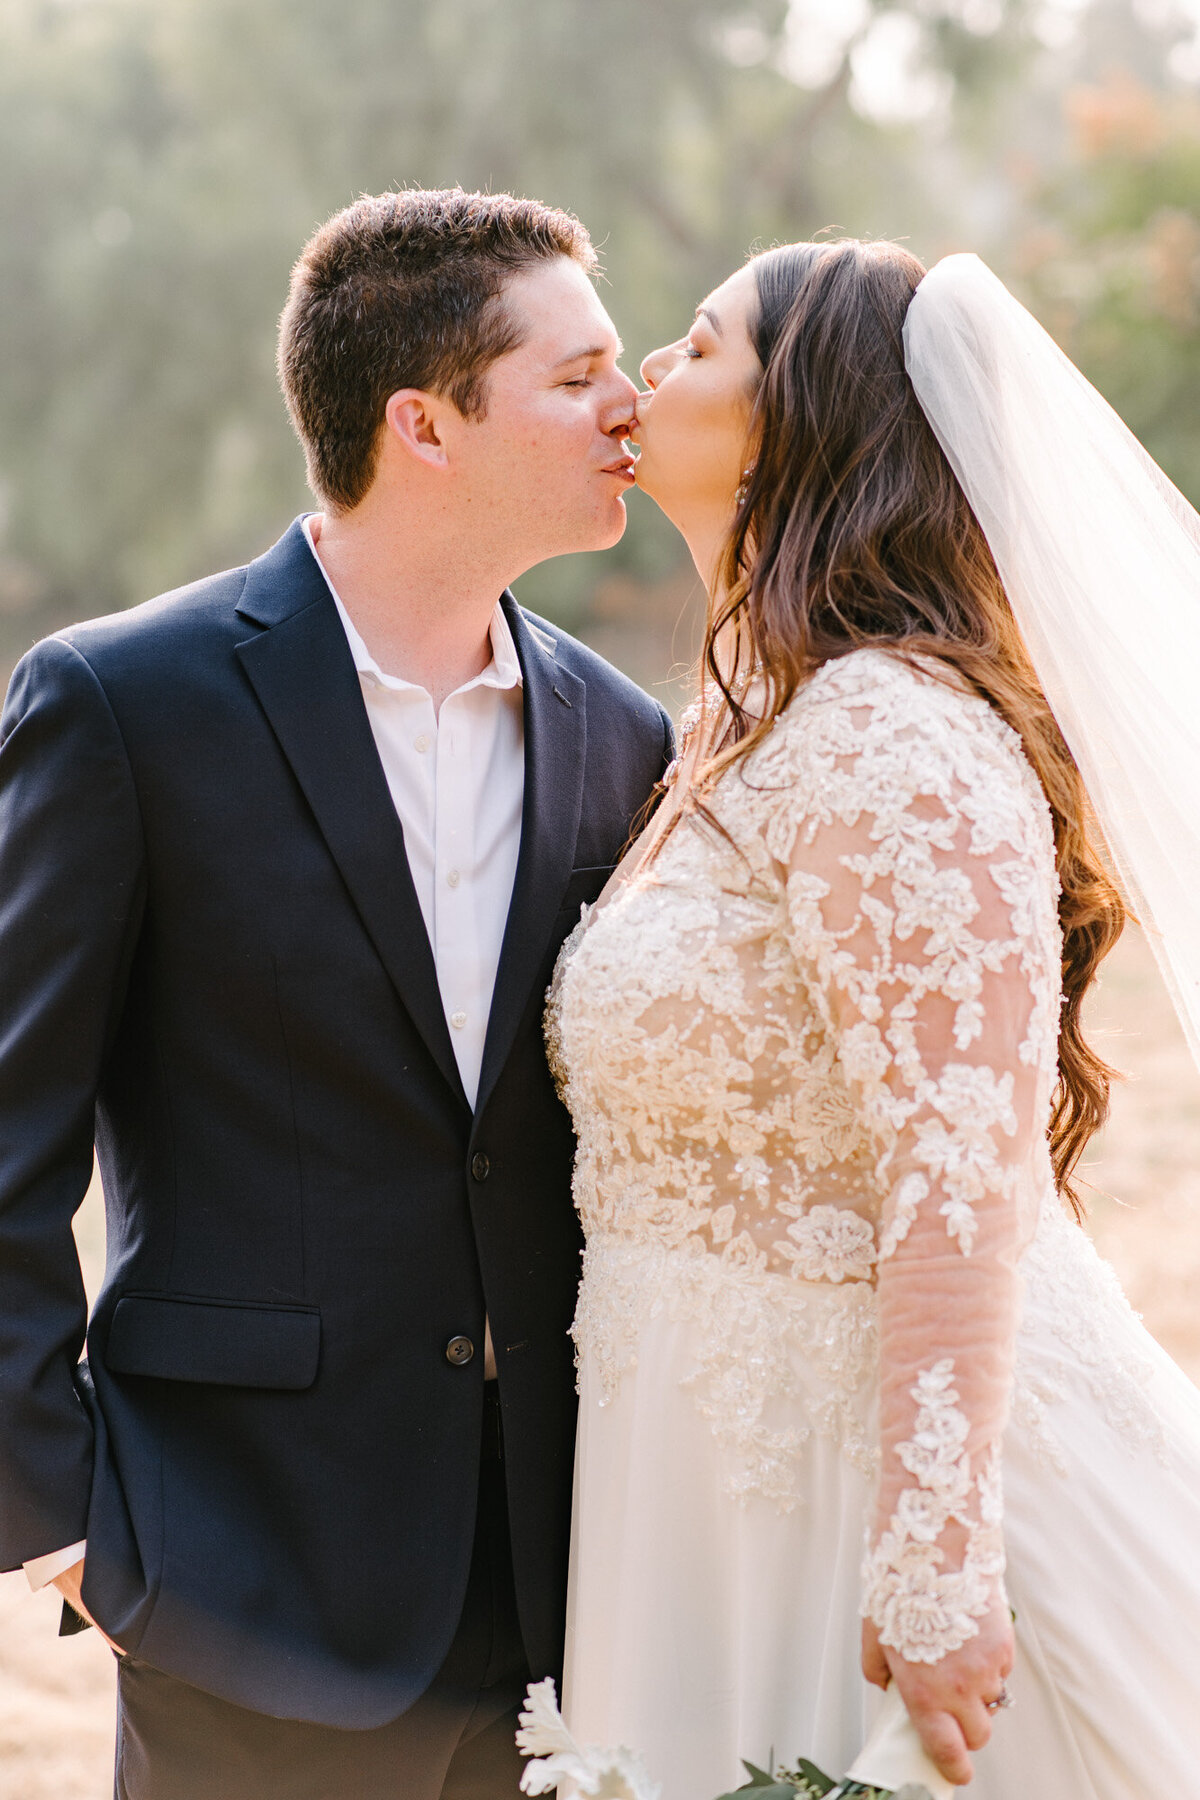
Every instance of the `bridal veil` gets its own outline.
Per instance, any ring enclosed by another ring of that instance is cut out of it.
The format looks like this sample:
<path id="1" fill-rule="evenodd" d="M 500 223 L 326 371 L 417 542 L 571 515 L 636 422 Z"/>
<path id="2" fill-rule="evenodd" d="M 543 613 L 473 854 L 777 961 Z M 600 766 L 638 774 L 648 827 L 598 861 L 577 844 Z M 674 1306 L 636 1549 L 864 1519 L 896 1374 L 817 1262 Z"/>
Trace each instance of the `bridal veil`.
<path id="1" fill-rule="evenodd" d="M 1195 1057 L 1200 1064 L 1200 518 L 1092 385 L 978 257 L 962 253 L 944 258 L 921 280 L 904 327 L 906 363 L 915 392 L 986 536 L 1041 683 L 1086 785 L 1124 888 L 1149 937 Z"/>

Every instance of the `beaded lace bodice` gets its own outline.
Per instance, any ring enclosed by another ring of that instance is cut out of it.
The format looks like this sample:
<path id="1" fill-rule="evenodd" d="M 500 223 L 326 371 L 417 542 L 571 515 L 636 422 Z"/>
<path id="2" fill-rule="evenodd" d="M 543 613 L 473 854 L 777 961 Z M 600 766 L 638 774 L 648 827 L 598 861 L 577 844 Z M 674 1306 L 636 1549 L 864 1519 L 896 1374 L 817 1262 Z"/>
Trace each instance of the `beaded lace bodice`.
<path id="1" fill-rule="evenodd" d="M 985 702 L 889 653 L 863 650 L 822 668 L 748 758 L 722 776 L 708 802 L 729 840 L 692 813 L 582 921 L 561 955 L 547 1013 L 551 1060 L 579 1136 L 575 1194 L 588 1242 L 576 1337 L 611 1386 L 636 1357 L 636 1308 L 662 1302 L 698 1322 L 694 1398 L 731 1446 L 731 1488 L 790 1505 L 789 1458 L 813 1428 L 838 1437 L 849 1455 L 877 1471 L 878 1500 L 865 1569 L 864 1608 L 902 1655 L 932 1662 L 969 1639 L 1003 1579 L 998 1457 L 1011 1386 L 1019 1256 L 1051 1184 L 1045 1133 L 1056 1066 L 1060 955 L 1053 835 L 1047 805 L 1017 738 Z"/>

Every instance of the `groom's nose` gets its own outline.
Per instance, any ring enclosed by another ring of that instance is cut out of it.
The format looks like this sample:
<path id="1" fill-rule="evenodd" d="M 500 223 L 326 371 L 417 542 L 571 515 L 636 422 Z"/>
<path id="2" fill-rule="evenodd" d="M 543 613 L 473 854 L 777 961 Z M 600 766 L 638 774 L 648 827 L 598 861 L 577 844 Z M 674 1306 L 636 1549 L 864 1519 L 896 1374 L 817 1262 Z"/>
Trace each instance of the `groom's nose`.
<path id="1" fill-rule="evenodd" d="M 606 408 L 604 428 L 607 435 L 620 438 L 626 436 L 636 417 L 635 409 L 638 390 L 636 384 L 618 368 L 615 372 L 616 384 L 610 404 Z"/>

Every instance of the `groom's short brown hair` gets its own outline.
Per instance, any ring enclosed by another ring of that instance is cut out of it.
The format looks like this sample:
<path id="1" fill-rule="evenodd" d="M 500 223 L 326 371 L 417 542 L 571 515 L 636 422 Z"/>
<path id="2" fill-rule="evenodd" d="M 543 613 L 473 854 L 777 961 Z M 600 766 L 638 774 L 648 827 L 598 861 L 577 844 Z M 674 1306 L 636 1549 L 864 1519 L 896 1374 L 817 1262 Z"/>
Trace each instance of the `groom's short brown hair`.
<path id="1" fill-rule="evenodd" d="M 592 273 L 596 255 L 584 225 L 566 212 L 505 194 L 472 193 L 456 190 L 411 189 L 360 198 L 327 221 L 306 245 L 293 270 L 288 300 L 279 323 L 278 370 L 288 409 L 306 455 L 309 484 L 322 502 L 337 511 L 353 507 L 364 497 L 374 477 L 387 398 L 400 388 L 419 388 L 447 397 L 464 416 L 478 418 L 487 410 L 487 368 L 521 341 L 520 325 L 504 305 L 503 288 L 509 277 L 539 261 L 567 255 Z"/>

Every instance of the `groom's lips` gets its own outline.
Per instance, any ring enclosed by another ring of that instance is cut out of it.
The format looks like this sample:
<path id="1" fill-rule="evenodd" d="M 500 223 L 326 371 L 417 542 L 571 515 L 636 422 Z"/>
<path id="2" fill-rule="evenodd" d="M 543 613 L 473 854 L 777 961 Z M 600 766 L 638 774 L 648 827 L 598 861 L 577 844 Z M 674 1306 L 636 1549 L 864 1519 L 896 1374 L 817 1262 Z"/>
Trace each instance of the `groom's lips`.
<path id="1" fill-rule="evenodd" d="M 631 483 L 635 480 L 636 458 L 630 454 L 626 454 L 605 466 L 600 472 L 614 475 Z"/>

